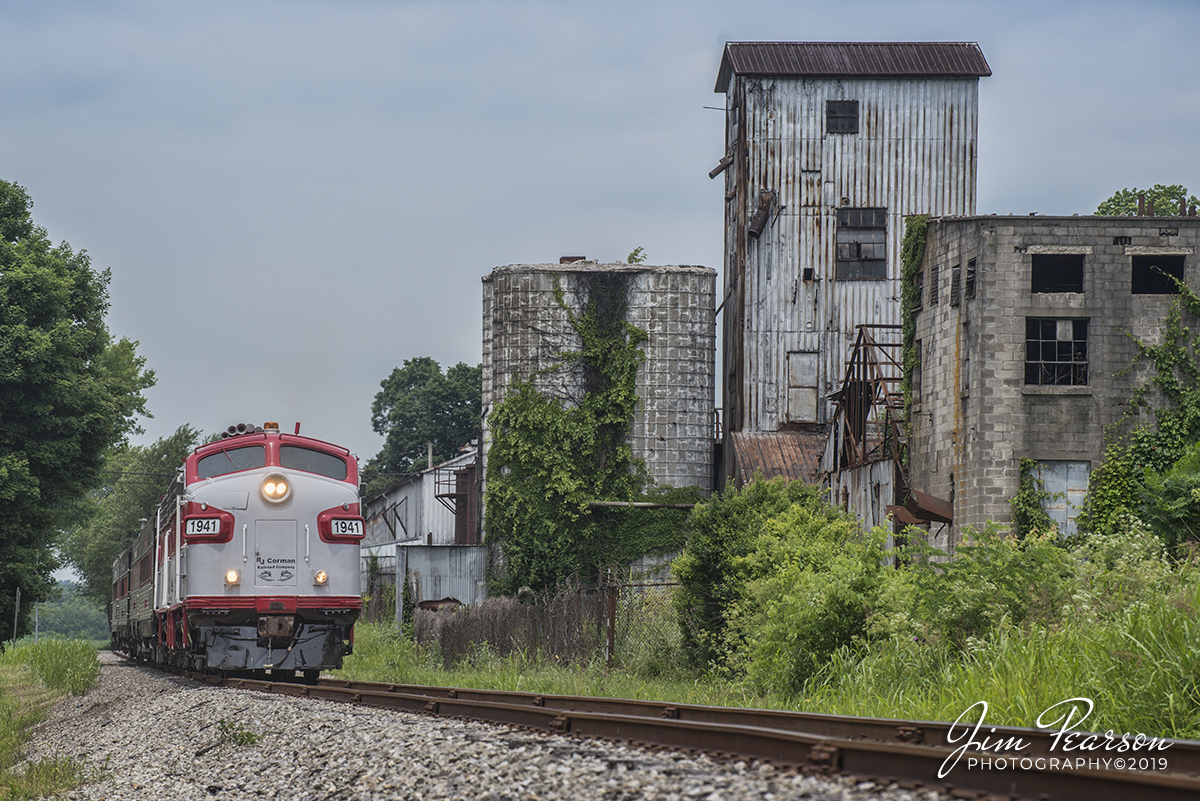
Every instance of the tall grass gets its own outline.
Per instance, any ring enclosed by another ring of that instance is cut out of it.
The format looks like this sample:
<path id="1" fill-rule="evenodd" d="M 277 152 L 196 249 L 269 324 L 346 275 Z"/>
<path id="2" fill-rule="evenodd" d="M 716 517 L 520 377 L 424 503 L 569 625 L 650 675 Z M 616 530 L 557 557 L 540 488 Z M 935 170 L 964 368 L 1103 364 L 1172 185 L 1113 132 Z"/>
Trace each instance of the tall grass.
<path id="1" fill-rule="evenodd" d="M 436 643 L 421 645 L 398 634 L 391 625 L 360 623 L 356 627 L 354 654 L 345 658 L 345 667 L 337 672 L 338 677 L 347 679 L 555 694 L 666 700 L 682 703 L 747 706 L 760 706 L 770 702 L 769 698 L 740 683 L 711 680 L 695 673 L 673 672 L 666 675 L 647 676 L 619 666 L 610 669 L 599 654 L 592 660 L 577 660 L 570 663 L 525 651 L 514 651 L 502 656 L 484 645 L 474 648 L 468 655 L 448 668 L 444 667 L 441 650 Z M 657 667 L 658 660 L 648 660 Z"/>
<path id="2" fill-rule="evenodd" d="M 94 684 L 99 674 L 99 665 L 95 649 L 85 641 L 49 639 L 35 644 L 27 640 L 7 649 L 0 657 L 0 793 L 6 799 L 32 799 L 75 786 L 85 779 L 82 765 L 73 759 L 57 757 L 21 764 L 22 751 L 30 728 L 44 717 L 51 703 L 62 695 L 80 695 Z"/>

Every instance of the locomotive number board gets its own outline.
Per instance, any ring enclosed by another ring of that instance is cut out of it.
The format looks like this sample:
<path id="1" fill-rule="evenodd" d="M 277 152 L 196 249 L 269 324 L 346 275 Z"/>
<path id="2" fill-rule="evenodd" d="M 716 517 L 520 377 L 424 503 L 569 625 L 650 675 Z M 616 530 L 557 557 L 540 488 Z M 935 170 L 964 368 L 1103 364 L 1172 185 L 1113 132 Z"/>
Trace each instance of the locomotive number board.
<path id="1" fill-rule="evenodd" d="M 361 520 L 349 519 L 331 519 L 331 534 L 338 536 L 363 536 L 363 523 Z"/>
<path id="2" fill-rule="evenodd" d="M 185 533 L 188 535 L 214 535 L 220 533 L 220 524 L 221 522 L 219 518 L 190 518 L 186 520 L 186 529 Z"/>

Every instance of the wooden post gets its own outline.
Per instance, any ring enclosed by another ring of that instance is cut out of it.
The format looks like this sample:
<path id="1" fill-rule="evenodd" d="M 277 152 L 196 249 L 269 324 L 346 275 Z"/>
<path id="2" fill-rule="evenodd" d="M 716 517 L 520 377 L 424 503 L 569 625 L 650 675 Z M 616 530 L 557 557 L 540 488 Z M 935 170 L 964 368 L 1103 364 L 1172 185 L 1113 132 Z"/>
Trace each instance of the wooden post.
<path id="1" fill-rule="evenodd" d="M 16 596 L 14 616 L 13 635 L 13 643 L 15 647 L 17 639 L 17 630 L 19 617 L 20 599 L 21 592 L 20 591 L 20 587 L 16 587 Z"/>
<path id="2" fill-rule="evenodd" d="M 611 666 L 614 658 L 617 596 L 617 590 L 614 567 L 610 566 L 608 570 L 607 595 L 607 648 L 606 663 Z"/>

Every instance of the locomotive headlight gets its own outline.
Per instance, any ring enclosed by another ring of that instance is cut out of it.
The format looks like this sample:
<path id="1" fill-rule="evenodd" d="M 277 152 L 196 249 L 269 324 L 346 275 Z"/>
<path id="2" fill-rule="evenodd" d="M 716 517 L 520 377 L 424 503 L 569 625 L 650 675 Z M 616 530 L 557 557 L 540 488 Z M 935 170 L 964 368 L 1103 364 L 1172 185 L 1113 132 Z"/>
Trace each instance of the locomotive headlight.
<path id="1" fill-rule="evenodd" d="M 234 569 L 229 569 L 225 575 L 225 583 L 230 586 L 237 585 L 240 580 L 240 572 Z"/>
<path id="2" fill-rule="evenodd" d="M 325 585 L 328 581 L 328 573 L 323 570 L 316 570 L 313 574 L 313 582 L 317 585 Z"/>
<path id="3" fill-rule="evenodd" d="M 264 498 L 268 501 L 274 503 L 278 503 L 287 499 L 290 494 L 290 485 L 288 481 L 284 476 L 277 474 L 273 474 L 266 477 L 262 485 L 261 491 Z"/>

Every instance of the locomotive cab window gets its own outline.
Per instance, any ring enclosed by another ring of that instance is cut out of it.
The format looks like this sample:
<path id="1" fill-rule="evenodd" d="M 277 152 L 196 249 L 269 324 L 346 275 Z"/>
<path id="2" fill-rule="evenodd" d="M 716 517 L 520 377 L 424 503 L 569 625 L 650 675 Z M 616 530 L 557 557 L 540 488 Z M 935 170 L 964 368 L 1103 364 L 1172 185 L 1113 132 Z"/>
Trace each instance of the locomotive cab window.
<path id="1" fill-rule="evenodd" d="M 280 466 L 317 474 L 339 480 L 346 480 L 348 473 L 346 461 L 342 458 L 325 452 L 297 446 L 283 445 L 280 449 Z"/>
<path id="2" fill-rule="evenodd" d="M 238 448 L 230 448 L 201 458 L 197 463 L 197 471 L 199 479 L 205 479 L 251 469 L 260 468 L 266 466 L 266 452 L 264 447 L 260 445 Z"/>

